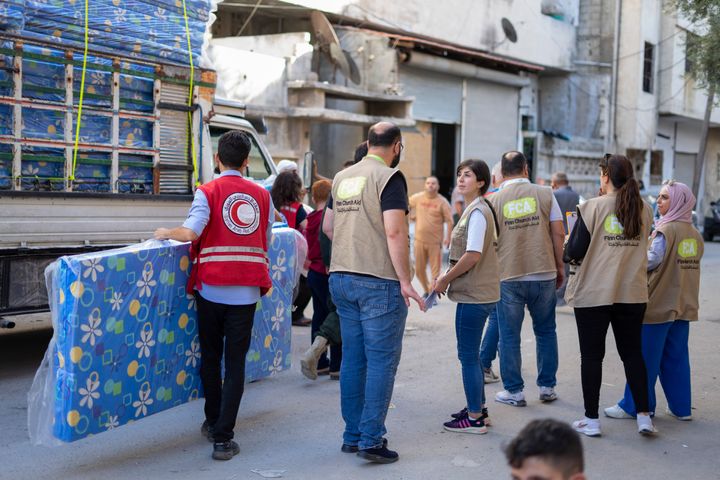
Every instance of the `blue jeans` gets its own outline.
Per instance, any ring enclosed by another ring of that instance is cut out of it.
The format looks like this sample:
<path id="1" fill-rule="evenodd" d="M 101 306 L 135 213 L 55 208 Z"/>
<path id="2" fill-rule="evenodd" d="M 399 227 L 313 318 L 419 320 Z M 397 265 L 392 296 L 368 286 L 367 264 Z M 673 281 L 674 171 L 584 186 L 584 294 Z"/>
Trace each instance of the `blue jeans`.
<path id="1" fill-rule="evenodd" d="M 346 426 L 342 442 L 349 445 L 358 445 L 360 449 L 380 447 L 386 431 L 384 423 L 392 394 L 395 376 L 401 355 L 403 334 L 408 309 L 401 295 L 399 282 L 371 277 L 334 272 L 330 277 L 330 291 L 340 317 L 343 359 L 340 372 L 341 410 Z"/>
<path id="2" fill-rule="evenodd" d="M 558 353 L 555 311 L 556 304 L 555 280 L 544 281 L 501 281 L 501 299 L 498 305 L 498 322 L 500 338 L 500 371 L 505 390 L 511 393 L 522 392 L 524 385 L 521 370 L 522 366 L 521 351 L 521 331 L 526 305 L 532 318 L 535 337 L 538 374 L 537 385 L 544 387 L 554 387 L 556 383 L 556 376 L 558 365 Z"/>
<path id="3" fill-rule="evenodd" d="M 496 304 L 492 304 L 492 308 L 489 316 L 485 333 L 482 339 L 480 350 L 480 359 L 482 367 L 486 369 L 491 368 L 492 362 L 495 360 L 498 349 L 499 339 L 499 333 L 497 311 Z"/>
<path id="4" fill-rule="evenodd" d="M 458 303 L 456 309 L 456 332 L 458 356 L 461 363 L 463 384 L 468 410 L 472 413 L 480 413 L 485 402 L 484 385 L 484 379 L 479 351 L 484 325 L 488 316 L 495 308 L 495 303 L 481 304 Z"/>
<path id="5" fill-rule="evenodd" d="M 655 412 L 656 406 L 655 385 L 659 376 L 661 385 L 666 397 L 670 411 L 677 416 L 691 416 L 691 382 L 688 344 L 689 334 L 689 322 L 684 320 L 677 320 L 673 322 L 658 324 L 644 324 L 642 328 L 642 352 L 647 371 L 648 381 L 648 404 L 650 412 Z M 628 414 L 635 416 L 637 412 L 633 397 L 627 384 L 623 399 L 617 404 Z"/>

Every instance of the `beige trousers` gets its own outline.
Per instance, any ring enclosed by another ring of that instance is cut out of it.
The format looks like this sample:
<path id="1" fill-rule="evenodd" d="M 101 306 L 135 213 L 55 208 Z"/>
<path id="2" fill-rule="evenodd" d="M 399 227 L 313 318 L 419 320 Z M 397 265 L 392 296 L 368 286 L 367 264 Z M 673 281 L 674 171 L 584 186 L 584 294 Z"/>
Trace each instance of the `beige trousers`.
<path id="1" fill-rule="evenodd" d="M 439 276 L 441 268 L 442 256 L 442 251 L 441 244 L 433 244 L 416 241 L 414 243 L 415 265 L 416 275 L 422 286 L 424 293 L 429 293 L 431 288 L 431 282 Z M 427 277 L 427 265 L 429 261 L 432 276 L 430 282 Z"/>

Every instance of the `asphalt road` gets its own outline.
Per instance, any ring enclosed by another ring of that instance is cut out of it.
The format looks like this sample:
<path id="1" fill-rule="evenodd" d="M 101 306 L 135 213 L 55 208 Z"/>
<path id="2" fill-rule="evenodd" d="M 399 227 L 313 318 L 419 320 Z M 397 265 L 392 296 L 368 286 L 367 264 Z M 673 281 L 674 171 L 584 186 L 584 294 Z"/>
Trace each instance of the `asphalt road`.
<path id="1" fill-rule="evenodd" d="M 539 403 L 535 383 L 534 341 L 528 321 L 523 330 L 524 371 L 528 406 L 524 409 L 492 403 L 488 404 L 494 425 L 486 436 L 447 433 L 441 428 L 448 414 L 464 406 L 453 324 L 454 305 L 446 300 L 426 315 L 412 308 L 408 321 L 403 354 L 387 424 L 391 447 L 400 451 L 400 462 L 390 465 L 368 465 L 353 455 L 340 453 L 342 423 L 339 412 L 338 383 L 325 378 L 312 383 L 300 375 L 297 357 L 309 342 L 309 328 L 294 327 L 292 371 L 247 386 L 236 428 L 236 437 L 242 453 L 227 463 L 210 459 L 211 446 L 198 432 L 203 419 L 202 401 L 180 406 L 107 433 L 58 447 L 31 447 L 27 433 L 27 392 L 51 335 L 46 331 L 0 337 L 0 479 L 244 479 L 263 478 L 252 470 L 284 470 L 283 478 L 371 479 L 509 478 L 501 448 L 528 420 L 550 416 L 570 422 L 582 416 L 578 344 L 573 315 L 568 308 L 558 309 L 558 336 L 560 345 L 559 400 L 546 406 Z M 701 320 L 691 327 L 691 360 L 693 368 L 693 422 L 680 422 L 666 415 L 664 398 L 660 392 L 656 424 L 661 434 L 649 440 L 636 434 L 634 421 L 602 419 L 603 438 L 584 438 L 588 478 L 627 479 L 720 479 L 720 348 L 720 243 L 706 245 L 701 296 Z M 621 395 L 624 383 L 621 365 L 609 336 L 600 405 L 612 405 Z M 501 388 L 500 384 L 486 386 L 489 399 Z"/>

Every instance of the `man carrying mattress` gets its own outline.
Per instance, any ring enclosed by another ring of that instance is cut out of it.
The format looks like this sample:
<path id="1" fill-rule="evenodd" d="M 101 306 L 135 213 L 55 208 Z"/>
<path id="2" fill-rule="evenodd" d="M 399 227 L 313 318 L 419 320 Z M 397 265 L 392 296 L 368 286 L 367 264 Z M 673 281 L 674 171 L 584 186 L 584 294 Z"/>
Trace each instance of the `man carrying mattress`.
<path id="1" fill-rule="evenodd" d="M 182 226 L 171 229 L 159 228 L 155 233 L 155 238 L 160 240 L 169 239 L 193 243 L 190 250 L 193 263 L 187 292 L 195 295 L 198 308 L 200 345 L 202 354 L 200 374 L 205 394 L 205 421 L 201 428 L 201 433 L 214 443 L 212 458 L 219 460 L 228 460 L 239 453 L 239 446 L 233 439 L 233 430 L 244 389 L 245 359 L 250 343 L 256 303 L 271 287 L 267 254 L 274 214 L 274 209 L 269 193 L 262 187 L 242 177 L 241 173 L 247 165 L 251 142 L 245 133 L 231 130 L 220 137 L 215 161 L 220 173 L 219 177 L 197 189 L 188 217 Z M 224 382 L 221 376 L 221 360 L 225 358 Z"/>

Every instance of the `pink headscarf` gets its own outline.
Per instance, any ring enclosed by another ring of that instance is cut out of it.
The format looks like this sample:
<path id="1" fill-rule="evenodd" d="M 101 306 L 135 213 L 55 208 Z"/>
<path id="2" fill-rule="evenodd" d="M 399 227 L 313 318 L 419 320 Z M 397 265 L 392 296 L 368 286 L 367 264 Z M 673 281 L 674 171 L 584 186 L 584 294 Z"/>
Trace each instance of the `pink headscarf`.
<path id="1" fill-rule="evenodd" d="M 692 212 L 696 199 L 691 190 L 686 184 L 678 182 L 671 182 L 663 187 L 668 191 L 670 202 L 670 206 L 666 214 L 661 216 L 655 223 L 657 228 L 664 224 L 675 221 L 687 223 L 692 223 Z"/>

